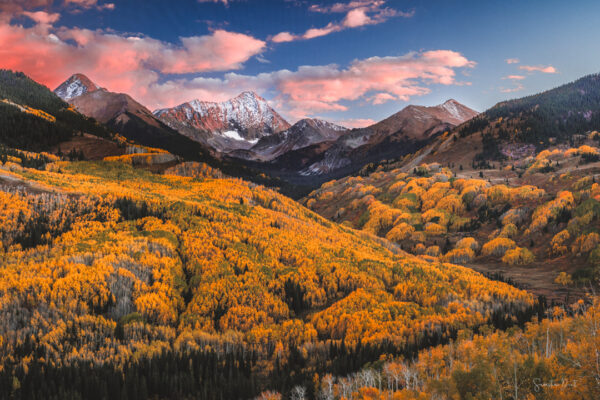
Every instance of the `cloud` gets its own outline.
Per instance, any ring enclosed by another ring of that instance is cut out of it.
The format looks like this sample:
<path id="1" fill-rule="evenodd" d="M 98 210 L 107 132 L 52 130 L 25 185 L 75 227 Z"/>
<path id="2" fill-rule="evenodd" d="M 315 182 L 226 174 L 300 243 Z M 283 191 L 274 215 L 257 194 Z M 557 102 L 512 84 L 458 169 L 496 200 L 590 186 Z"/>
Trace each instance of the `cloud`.
<path id="1" fill-rule="evenodd" d="M 215 30 L 212 35 L 181 38 L 183 48 L 172 49 L 168 46 L 158 50 L 156 54 L 159 58 L 151 60 L 161 72 L 178 74 L 208 71 L 221 71 L 241 68 L 242 63 L 254 56 L 260 54 L 265 48 L 265 42 L 248 35 L 220 30 Z"/>
<path id="2" fill-rule="evenodd" d="M 42 11 L 30 12 L 26 11 L 21 13 L 31 19 L 38 24 L 46 25 L 50 25 L 56 22 L 60 17 L 60 13 L 49 13 Z"/>
<path id="3" fill-rule="evenodd" d="M 409 53 L 403 56 L 393 57 L 375 57 L 353 61 L 346 69 L 335 65 L 300 66 L 296 71 L 282 70 L 250 76 L 232 72 L 225 74 L 222 79 L 198 77 L 189 81 L 171 81 L 154 87 L 156 98 L 160 99 L 164 106 L 174 106 L 182 95 L 194 96 L 181 100 L 188 100 L 195 97 L 207 99 L 223 100 L 243 90 L 254 90 L 260 93 L 268 93 L 273 94 L 275 104 L 286 115 L 293 118 L 301 118 L 321 112 L 346 111 L 349 107 L 344 103 L 348 101 L 363 100 L 373 104 L 381 104 L 387 101 L 401 100 L 406 101 L 413 97 L 430 93 L 430 84 L 441 84 L 445 85 L 460 84 L 455 80 L 456 68 L 472 68 L 476 64 L 459 53 L 447 50 L 436 50 L 420 53 Z"/>
<path id="4" fill-rule="evenodd" d="M 505 60 L 507 64 L 516 64 L 520 62 L 519 59 L 515 58 L 510 58 Z"/>
<path id="5" fill-rule="evenodd" d="M 367 10 L 364 8 L 358 8 L 352 10 L 348 12 L 342 24 L 346 27 L 353 28 L 373 23 L 375 21 L 367 15 Z"/>
<path id="6" fill-rule="evenodd" d="M 521 75 L 509 75 L 505 77 L 502 79 L 517 80 L 524 80 L 525 78 L 525 76 Z"/>
<path id="7" fill-rule="evenodd" d="M 110 31 L 50 26 L 59 16 L 37 12 L 27 15 L 38 23 L 33 26 L 11 25 L 7 20 L 0 20 L 0 67 L 23 71 L 36 80 L 53 89 L 75 72 L 84 73 L 99 85 L 112 91 L 128 93 L 150 108 L 170 107 L 195 98 L 221 101 L 233 96 L 244 90 L 254 90 L 273 100 L 287 116 L 299 118 L 321 112 L 347 110 L 348 102 L 360 100 L 375 104 L 400 100 L 406 101 L 413 97 L 429 93 L 431 84 L 457 85 L 456 74 L 458 69 L 471 68 L 476 64 L 459 53 L 448 50 L 414 52 L 394 57 L 373 57 L 354 61 L 344 67 L 336 65 L 303 65 L 292 71 L 284 69 L 256 75 L 245 75 L 231 71 L 240 69 L 248 59 L 260 56 L 267 47 L 264 41 L 245 34 L 216 29 L 208 35 L 182 38 L 178 44 L 164 42 L 147 36 L 121 34 Z M 182 75 L 229 70 L 220 78 L 202 77 L 190 78 Z"/>
<path id="8" fill-rule="evenodd" d="M 196 0 L 200 3 L 222 3 L 226 6 L 228 6 L 228 0 Z"/>
<path id="9" fill-rule="evenodd" d="M 516 92 L 520 91 L 524 89 L 524 87 L 522 84 L 518 84 L 516 87 L 510 88 L 501 88 L 500 91 L 504 93 L 509 93 Z"/>
<path id="10" fill-rule="evenodd" d="M 376 121 L 372 119 L 363 119 L 357 118 L 355 119 L 344 119 L 335 121 L 336 124 L 349 128 L 363 128 L 372 125 L 376 123 Z"/>
<path id="11" fill-rule="evenodd" d="M 115 3 L 98 4 L 98 0 L 64 0 L 64 5 L 68 7 L 71 6 L 75 7 L 77 9 L 81 9 L 85 10 L 94 8 L 98 10 L 102 10 L 104 9 L 111 10 L 115 10 Z"/>
<path id="12" fill-rule="evenodd" d="M 535 66 L 523 65 L 518 67 L 520 68 L 518 69 L 524 70 L 530 72 L 539 72 L 551 74 L 557 73 L 557 70 L 552 66 Z"/>
<path id="13" fill-rule="evenodd" d="M 47 11 L 52 5 L 59 7 L 65 8 L 71 12 L 78 12 L 89 9 L 94 8 L 98 10 L 112 10 L 116 7 L 114 3 L 98 4 L 98 0 L 59 0 L 55 2 L 54 0 L 0 0 L 0 19 L 5 20 L 18 15 L 31 10 L 36 10 L 36 12 L 42 12 L 40 9 Z"/>
<path id="14" fill-rule="evenodd" d="M 38 24 L 29 28 L 18 25 L 11 25 L 6 21 L 0 20 L 0 67 L 23 71 L 36 80 L 53 89 L 73 73 L 82 72 L 102 86 L 114 91 L 127 93 L 151 107 L 161 103 L 152 96 L 162 74 L 181 74 L 240 69 L 243 63 L 252 57 L 261 53 L 265 47 L 265 42 L 244 34 L 219 30 L 213 32 L 209 35 L 182 38 L 179 46 L 143 36 L 121 35 L 117 33 L 76 28 L 53 28 Z M 55 19 L 54 16 L 34 13 L 31 17 L 43 22 Z M 187 95 L 184 86 L 181 93 Z"/>
<path id="15" fill-rule="evenodd" d="M 271 41 L 275 42 L 276 43 L 288 42 L 296 40 L 296 36 L 288 32 L 281 32 L 271 37 Z"/>
<path id="16" fill-rule="evenodd" d="M 341 31 L 339 30 L 343 29 L 338 25 L 330 23 L 328 25 L 322 28 L 312 28 L 306 31 L 300 38 L 305 39 L 310 39 L 327 35 L 333 32 Z"/>
<path id="17" fill-rule="evenodd" d="M 378 93 L 366 99 L 374 105 L 384 104 L 384 103 L 389 101 L 396 100 L 396 97 L 388 93 Z"/>
<path id="18" fill-rule="evenodd" d="M 0 12 L 9 13 L 17 13 L 21 12 L 25 10 L 31 10 L 39 8 L 46 8 L 50 6 L 53 2 L 53 0 L 0 0 Z"/>
<path id="19" fill-rule="evenodd" d="M 393 17 L 413 17 L 414 11 L 408 12 L 404 12 L 390 8 L 384 6 L 386 2 L 382 0 L 365 0 L 363 1 L 354 1 L 347 3 L 337 3 L 331 6 L 325 6 L 313 5 L 309 7 L 309 11 L 324 13 L 346 13 L 344 19 L 340 22 L 330 22 L 325 27 L 309 29 L 302 34 L 293 34 L 287 31 L 276 34 L 270 40 L 276 43 L 287 42 L 297 40 L 306 40 L 327 35 L 331 33 L 353 28 L 369 25 L 379 24 L 384 22 Z"/>

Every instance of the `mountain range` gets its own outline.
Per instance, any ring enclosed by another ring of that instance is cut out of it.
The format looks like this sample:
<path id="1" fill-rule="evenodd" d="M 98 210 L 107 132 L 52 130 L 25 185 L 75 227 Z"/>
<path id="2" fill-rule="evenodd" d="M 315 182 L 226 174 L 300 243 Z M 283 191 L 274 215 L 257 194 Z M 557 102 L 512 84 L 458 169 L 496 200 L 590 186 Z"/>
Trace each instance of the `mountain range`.
<path id="1" fill-rule="evenodd" d="M 373 125 L 359 129 L 354 129 L 343 135 L 329 145 L 318 149 L 315 155 L 298 166 L 302 175 L 328 175 L 340 170 L 346 173 L 355 171 L 368 163 L 375 162 L 389 158 L 397 158 L 416 151 L 432 138 L 476 116 L 477 112 L 453 100 L 449 100 L 442 104 L 431 107 L 409 105 L 399 112 Z"/>
<path id="2" fill-rule="evenodd" d="M 4 324 L 0 334 L 0 397 L 37 398 L 333 398 L 333 392 L 372 398 L 402 396 L 471 398 L 474 391 L 482 398 L 510 397 L 514 385 L 523 396 L 536 395 L 527 383 L 537 374 L 590 380 L 580 386 L 596 390 L 573 392 L 572 398 L 597 398 L 597 384 L 588 372 L 596 368 L 592 339 L 599 301 L 586 296 L 586 287 L 596 289 L 600 270 L 600 110 L 600 75 L 593 75 L 537 95 L 502 102 L 479 115 L 452 99 L 436 107 L 410 106 L 372 126 L 352 130 L 315 118 L 284 125 L 256 94 L 245 93 L 225 103 L 212 103 L 210 115 L 197 114 L 199 142 L 179 131 L 128 95 L 108 91 L 79 74 L 53 92 L 20 73 L 0 70 L 0 227 Z M 338 175 L 297 202 L 256 183 L 288 189 L 284 182 L 317 184 Z M 72 145 L 86 139 L 109 143 L 120 151 L 85 161 Z M 150 168 L 153 157 L 170 159 L 168 169 Z M 524 336 L 539 345 L 518 346 Z M 249 143 L 234 147 L 229 141 Z"/>
<path id="3" fill-rule="evenodd" d="M 553 89 L 538 94 L 501 102 L 450 131 L 448 136 L 436 138 L 428 143 L 407 159 L 404 168 L 408 170 L 423 162 L 453 163 L 466 167 L 470 165 L 485 167 L 491 163 L 506 160 L 523 159 L 554 145 L 568 145 L 573 146 L 585 140 L 585 133 L 600 129 L 600 74 L 592 74 Z"/>
<path id="4" fill-rule="evenodd" d="M 260 96 L 253 92 L 247 91 L 221 103 L 196 100 L 192 100 L 172 108 L 161 109 L 151 112 L 126 94 L 117 94 L 101 88 L 83 74 L 75 74 L 55 89 L 55 93 L 85 115 L 92 117 L 123 133 L 126 137 L 158 147 L 163 136 L 173 136 L 173 130 L 198 143 L 217 157 L 242 162 L 250 162 L 253 167 L 281 176 L 292 177 L 307 182 L 314 181 L 314 175 L 321 181 L 337 173 L 347 173 L 358 169 L 368 162 L 376 162 L 384 158 L 397 158 L 417 149 L 432 137 L 475 116 L 476 112 L 454 100 L 450 100 L 436 107 L 409 106 L 380 122 L 366 128 L 350 130 L 330 122 L 318 119 L 302 119 L 292 126 Z M 148 131 L 152 132 L 157 140 L 147 141 Z M 144 135 L 136 134 L 143 125 Z"/>

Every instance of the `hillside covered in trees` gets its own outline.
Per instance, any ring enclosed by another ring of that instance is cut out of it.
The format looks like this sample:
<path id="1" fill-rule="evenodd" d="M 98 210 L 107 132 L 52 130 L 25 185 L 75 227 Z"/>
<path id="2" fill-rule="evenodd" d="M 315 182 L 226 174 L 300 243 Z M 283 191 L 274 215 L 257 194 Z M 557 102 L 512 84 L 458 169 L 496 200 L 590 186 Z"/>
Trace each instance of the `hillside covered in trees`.
<path id="1" fill-rule="evenodd" d="M 600 187 L 597 181 L 600 172 L 599 151 L 596 145 L 597 132 L 591 132 L 587 144 L 575 148 L 555 147 L 541 152 L 534 156 L 500 163 L 489 169 L 476 171 L 449 163 L 446 167 L 436 163 L 421 165 L 408 171 L 402 163 L 391 164 L 364 176 L 350 177 L 327 183 L 303 200 L 307 207 L 336 222 L 380 236 L 397 243 L 403 249 L 422 258 L 462 264 L 487 273 L 506 272 L 510 276 L 521 276 L 523 284 L 545 284 L 540 294 L 565 298 L 571 288 L 588 286 L 595 283 L 600 276 Z"/>
<path id="2" fill-rule="evenodd" d="M 0 312 L 3 322 L 0 333 L 0 388 L 3 397 L 42 398 L 130 399 L 151 397 L 168 398 L 248 398 L 270 388 L 286 393 L 297 384 L 307 385 L 325 373 L 347 374 L 385 353 L 410 355 L 422 347 L 447 341 L 463 328 L 493 323 L 500 327 L 525 322 L 535 311 L 531 295 L 456 265 L 422 261 L 373 236 L 335 225 L 274 192 L 236 179 L 190 178 L 172 175 L 155 175 L 119 162 L 49 162 L 43 170 L 23 168 L 15 156 L 1 167 L 1 227 Z"/>
<path id="3" fill-rule="evenodd" d="M 109 132 L 105 127 L 94 120 L 80 114 L 45 87 L 32 80 L 22 73 L 5 70 L 0 70 L 0 142 L 9 146 L 27 150 L 40 151 L 47 150 L 52 146 L 67 140 L 78 134 L 85 132 L 102 137 L 110 137 Z"/>
<path id="4" fill-rule="evenodd" d="M 94 119 L 83 115 L 44 86 L 32 80 L 23 73 L 0 69 L 0 147 L 5 148 L 43 152 L 60 152 L 61 145 L 74 151 L 70 158 L 82 158 L 82 140 L 78 136 L 86 136 L 88 143 L 91 136 L 109 140 L 109 144 L 121 145 L 123 137 L 135 144 L 163 149 L 188 161 L 205 163 L 228 174 L 271 187 L 278 188 L 281 192 L 297 198 L 310 190 L 304 186 L 287 183 L 278 178 L 274 178 L 234 160 L 221 160 L 212 155 L 209 150 L 202 145 L 180 134 L 158 121 L 147 121 L 135 113 L 126 112 L 119 118 L 112 119 L 104 124 Z M 106 141 L 96 141 L 98 147 L 107 147 Z M 121 155 L 123 151 L 118 151 L 111 155 Z"/>
<path id="5" fill-rule="evenodd" d="M 355 373 L 344 376 L 325 375 L 316 390 L 320 398 L 329 400 L 344 399 L 369 400 L 378 399 L 532 399 L 565 400 L 596 399 L 600 396 L 598 381 L 600 374 L 596 359 L 600 337 L 597 329 L 600 319 L 598 298 L 594 297 L 588 302 L 581 301 L 568 309 L 557 307 L 550 310 L 549 318 L 529 324 L 525 329 L 512 329 L 508 331 L 487 331 L 475 334 L 467 330 L 461 332 L 458 339 L 449 344 L 421 351 L 414 360 L 399 358 L 382 358 Z M 263 393 L 262 399 L 282 399 L 280 393 Z M 302 387 L 294 387 L 293 392 L 298 397 L 307 391 Z"/>
<path id="6" fill-rule="evenodd" d="M 572 143 L 574 135 L 600 129 L 600 74 L 594 74 L 579 79 L 571 83 L 537 94 L 518 99 L 501 102 L 457 128 L 459 136 L 466 137 L 478 131 L 501 141 L 509 141 L 514 140 L 527 143 L 546 145 L 554 143 Z"/>

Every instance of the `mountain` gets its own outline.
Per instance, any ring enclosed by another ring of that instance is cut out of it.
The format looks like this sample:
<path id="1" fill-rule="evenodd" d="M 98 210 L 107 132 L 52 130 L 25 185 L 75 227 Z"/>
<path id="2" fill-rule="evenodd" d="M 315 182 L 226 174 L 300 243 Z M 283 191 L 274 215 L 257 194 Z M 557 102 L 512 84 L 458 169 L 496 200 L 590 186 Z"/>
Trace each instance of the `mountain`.
<path id="1" fill-rule="evenodd" d="M 285 153 L 307 147 L 318 143 L 334 141 L 349 130 L 339 125 L 334 124 L 325 120 L 306 118 L 299 121 L 288 129 L 281 132 L 260 138 L 256 144 L 247 150 L 239 150 L 228 154 L 234 157 L 260 161 L 270 161 Z"/>
<path id="2" fill-rule="evenodd" d="M 72 87 L 69 93 L 73 96 L 68 100 L 74 108 L 83 114 L 93 118 L 100 122 L 110 129 L 135 142 L 146 146 L 163 149 L 188 161 L 200 161 L 220 170 L 231 176 L 241 177 L 264 185 L 279 187 L 283 192 L 292 194 L 299 190 L 304 193 L 307 188 L 298 188 L 287 183 L 267 176 L 242 164 L 236 160 L 224 160 L 216 159 L 205 145 L 191 139 L 168 126 L 156 117 L 151 111 L 127 94 L 111 92 L 107 89 L 101 88 L 83 74 L 75 74 L 54 90 L 62 95 L 66 93 L 66 88 Z M 64 107 L 68 105 L 52 94 Z M 259 110 L 264 110 L 264 106 L 260 106 Z"/>
<path id="3" fill-rule="evenodd" d="M 193 159 L 205 158 L 208 151 L 199 144 L 184 137 L 160 121 L 145 107 L 127 94 L 111 92 L 106 89 L 100 87 L 83 74 L 74 74 L 53 91 L 58 95 L 64 96 L 74 108 L 83 114 L 93 118 L 129 139 L 146 146 L 159 147 L 181 156 Z"/>
<path id="4" fill-rule="evenodd" d="M 337 176 L 354 172 L 368 163 L 378 162 L 388 158 L 397 158 L 413 152 L 427 144 L 433 137 L 446 131 L 474 117 L 478 113 L 454 100 L 449 100 L 443 104 L 431 107 L 417 106 L 411 105 L 380 122 L 365 128 L 354 129 L 342 135 L 335 141 L 310 148 L 301 149 L 295 154 L 290 153 L 282 155 L 279 159 L 274 160 L 274 164 L 296 169 L 302 176 Z"/>
<path id="5" fill-rule="evenodd" d="M 17 147 L 21 149 L 39 151 L 47 151 L 53 146 L 83 132 L 89 133 L 101 137 L 109 137 L 110 133 L 104 126 L 72 109 L 68 104 L 45 87 L 32 80 L 22 73 L 5 70 L 0 70 L 0 142 L 10 147 Z"/>
<path id="6" fill-rule="evenodd" d="M 573 146 L 583 139 L 581 135 L 587 132 L 600 129 L 600 74 L 593 74 L 550 90 L 526 97 L 501 102 L 451 131 L 450 136 L 437 138 L 406 164 L 407 168 L 412 168 L 421 162 L 452 162 L 465 166 L 473 164 L 485 167 L 492 161 L 527 157 L 550 146 L 561 144 Z"/>
<path id="7" fill-rule="evenodd" d="M 410 105 L 399 112 L 367 128 L 367 130 L 374 132 L 377 135 L 389 136 L 390 135 L 399 135 L 418 140 L 425 139 L 449 127 L 458 125 L 476 116 L 477 112 L 463 105 L 455 100 L 451 99 L 444 103 L 436 106 L 430 107 Z"/>
<path id="8" fill-rule="evenodd" d="M 54 93 L 62 99 L 67 102 L 72 99 L 76 97 L 80 96 L 86 93 L 93 92 L 100 89 L 100 88 L 86 76 L 79 73 L 73 75 L 54 90 Z"/>
<path id="9" fill-rule="evenodd" d="M 253 92 L 247 91 L 227 101 L 219 103 L 196 100 L 184 103 L 173 108 L 161 109 L 154 111 L 154 115 L 169 126 L 183 134 L 220 152 L 227 152 L 239 149 L 248 149 L 258 142 L 261 138 L 284 131 L 290 127 L 289 123 L 270 107 L 267 101 Z"/>

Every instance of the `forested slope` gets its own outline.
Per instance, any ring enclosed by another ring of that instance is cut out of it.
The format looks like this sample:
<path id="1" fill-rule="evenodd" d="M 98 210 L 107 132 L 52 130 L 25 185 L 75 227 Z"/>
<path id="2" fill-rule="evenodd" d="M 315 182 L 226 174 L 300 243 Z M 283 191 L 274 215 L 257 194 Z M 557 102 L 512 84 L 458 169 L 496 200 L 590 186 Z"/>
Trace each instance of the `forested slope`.
<path id="1" fill-rule="evenodd" d="M 41 151 L 68 139 L 82 131 L 103 137 L 109 137 L 109 132 L 105 127 L 94 120 L 81 115 L 55 95 L 47 88 L 33 81 L 22 73 L 5 70 L 0 70 L 0 142 L 10 146 L 28 150 Z"/>
<path id="2" fill-rule="evenodd" d="M 1 241 L 0 296 L 0 388 L 3 397 L 34 398 L 138 399 L 153 396 L 160 398 L 248 398 L 270 388 L 287 393 L 295 384 L 309 384 L 327 372 L 346 374 L 385 353 L 410 355 L 423 346 L 445 342 L 463 327 L 476 327 L 491 321 L 501 327 L 524 321 L 533 314 L 531 295 L 503 283 L 489 280 L 471 270 L 448 264 L 419 260 L 372 236 L 333 224 L 275 192 L 235 179 L 202 179 L 154 175 L 117 162 L 58 162 L 47 164 L 45 171 L 21 168 L 14 160 L 5 162 L 0 173 L 5 186 L 0 194 Z"/>

